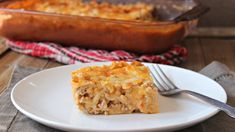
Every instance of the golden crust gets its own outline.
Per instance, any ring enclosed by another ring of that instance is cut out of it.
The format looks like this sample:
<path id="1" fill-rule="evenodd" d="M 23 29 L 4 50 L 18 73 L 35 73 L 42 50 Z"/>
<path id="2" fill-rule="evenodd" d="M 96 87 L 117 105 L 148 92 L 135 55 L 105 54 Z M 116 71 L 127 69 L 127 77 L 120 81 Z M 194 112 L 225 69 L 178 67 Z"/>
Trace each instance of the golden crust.
<path id="1" fill-rule="evenodd" d="M 24 0 L 22 1 L 17 2 L 10 4 L 9 4 L 7 8 L 33 10 L 54 13 L 73 15 L 97 17 L 109 19 L 128 20 L 152 20 L 153 18 L 152 13 L 154 9 L 153 5 L 149 5 L 142 3 L 129 4 L 123 5 L 125 4 L 120 4 L 116 5 L 105 2 L 101 3 L 99 3 L 94 0 L 91 1 L 86 3 L 81 0 Z"/>
<path id="2" fill-rule="evenodd" d="M 91 114 L 106 114 L 110 115 L 115 114 L 125 114 L 137 112 L 147 113 L 149 114 L 154 113 L 158 113 L 158 107 L 157 90 L 153 83 L 151 76 L 150 76 L 148 68 L 138 62 L 134 62 L 130 64 L 123 62 L 113 62 L 112 65 L 99 67 L 97 66 L 82 68 L 73 72 L 72 73 L 72 88 L 74 98 L 76 103 L 82 111 Z"/>

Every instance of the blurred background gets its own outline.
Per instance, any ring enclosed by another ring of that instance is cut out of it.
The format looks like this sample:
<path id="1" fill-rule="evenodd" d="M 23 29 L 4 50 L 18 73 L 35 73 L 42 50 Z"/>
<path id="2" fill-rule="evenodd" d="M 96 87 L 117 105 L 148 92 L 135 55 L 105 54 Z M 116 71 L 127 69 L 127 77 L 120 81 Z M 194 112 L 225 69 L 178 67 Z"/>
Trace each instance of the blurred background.
<path id="1" fill-rule="evenodd" d="M 200 22 L 200 26 L 203 27 L 235 27 L 235 0 L 198 0 L 205 5 L 209 6 L 211 8 L 210 12 L 203 16 Z"/>

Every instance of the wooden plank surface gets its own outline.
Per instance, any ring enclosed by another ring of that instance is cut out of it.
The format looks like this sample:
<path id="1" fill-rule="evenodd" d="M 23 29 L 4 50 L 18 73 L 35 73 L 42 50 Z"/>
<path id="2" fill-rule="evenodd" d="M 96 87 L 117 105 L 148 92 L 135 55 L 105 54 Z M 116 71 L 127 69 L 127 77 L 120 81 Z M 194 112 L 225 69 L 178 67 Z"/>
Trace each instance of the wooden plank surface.
<path id="1" fill-rule="evenodd" d="M 24 58 L 20 55 L 14 52 L 10 52 L 10 50 L 8 53 L 4 54 L 5 55 L 0 58 L 0 74 L 1 72 L 0 77 L 0 93 L 7 87 L 8 83 L 11 78 L 11 73 L 13 69 L 14 64 Z"/>
<path id="2" fill-rule="evenodd" d="M 235 71 L 235 50 L 233 48 L 235 44 L 235 41 L 228 39 L 202 39 L 201 42 L 201 44 L 203 48 L 203 52 L 205 53 L 205 57 L 204 57 L 206 64 L 206 65 L 210 63 L 215 60 L 223 63 L 227 65 L 231 70 Z"/>
<path id="3" fill-rule="evenodd" d="M 225 28 L 227 27 L 220 28 L 216 27 L 218 28 L 214 27 L 205 27 L 201 28 L 203 27 L 200 28 L 200 27 L 193 30 L 189 35 L 191 37 L 204 37 L 202 38 L 209 37 L 213 37 L 228 38 L 235 37 L 235 26 L 233 27 L 229 27 Z"/>
<path id="4" fill-rule="evenodd" d="M 47 70 L 49 68 L 59 67 L 57 66 L 63 66 L 63 64 L 52 61 L 50 61 L 46 66 Z"/>
<path id="5" fill-rule="evenodd" d="M 188 48 L 189 52 L 189 56 L 188 61 L 179 66 L 196 71 L 200 70 L 201 69 L 213 61 L 218 61 L 223 63 L 227 65 L 231 70 L 235 71 L 235 60 L 234 62 L 235 54 L 235 39 L 230 39 L 212 38 L 190 38 L 186 40 L 185 41 L 184 45 Z"/>
<path id="6" fill-rule="evenodd" d="M 204 67 L 205 66 L 204 53 L 202 49 L 202 47 L 200 39 L 196 38 L 190 38 L 192 39 L 187 39 L 183 44 L 188 50 L 189 53 L 188 60 L 184 63 L 179 66 L 196 71 L 198 71 Z"/>
<path id="7" fill-rule="evenodd" d="M 0 38 L 0 56 L 4 53 L 10 48 L 3 42 L 4 40 Z"/>
<path id="8" fill-rule="evenodd" d="M 2 70 L 1 74 L 0 75 L 0 93 L 6 89 L 11 78 L 11 74 L 15 65 L 19 65 L 27 67 L 31 67 L 42 68 L 42 69 L 47 65 L 48 61 L 48 60 L 41 59 L 28 56 L 16 53 L 12 51 L 10 51 L 0 59 L 0 70 Z"/>
<path id="9" fill-rule="evenodd" d="M 11 79 L 12 74 L 13 70 L 13 68 L 7 68 L 5 71 L 0 74 L 0 93 L 6 89 L 9 84 L 9 82 Z"/>

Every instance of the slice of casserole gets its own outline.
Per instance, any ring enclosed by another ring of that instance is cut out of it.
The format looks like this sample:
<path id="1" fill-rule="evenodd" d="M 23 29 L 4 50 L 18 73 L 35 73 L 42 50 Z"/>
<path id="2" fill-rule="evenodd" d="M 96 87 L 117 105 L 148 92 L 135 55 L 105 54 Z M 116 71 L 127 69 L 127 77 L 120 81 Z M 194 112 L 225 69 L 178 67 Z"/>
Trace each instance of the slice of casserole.
<path id="1" fill-rule="evenodd" d="M 124 62 L 114 62 L 109 66 L 105 65 L 101 67 L 97 66 L 82 68 L 73 72 L 72 73 L 72 90 L 75 102 L 81 110 L 87 113 L 92 114 L 103 114 L 107 115 L 118 114 L 127 114 L 137 112 L 145 113 L 147 114 L 158 113 L 158 106 L 157 89 L 154 85 L 148 69 L 142 64 L 138 62 L 132 62 L 131 64 Z"/>
<path id="2" fill-rule="evenodd" d="M 96 17 L 109 19 L 128 20 L 153 20 L 153 16 L 152 14 L 154 10 L 154 6 L 143 3 L 127 4 L 113 4 L 106 2 L 99 3 L 95 0 L 91 0 L 88 2 L 83 2 L 83 0 L 21 0 L 23 1 L 14 2 L 8 5 L 7 8 L 18 9 L 32 10 L 45 12 L 62 14 L 73 15 L 83 16 Z"/>

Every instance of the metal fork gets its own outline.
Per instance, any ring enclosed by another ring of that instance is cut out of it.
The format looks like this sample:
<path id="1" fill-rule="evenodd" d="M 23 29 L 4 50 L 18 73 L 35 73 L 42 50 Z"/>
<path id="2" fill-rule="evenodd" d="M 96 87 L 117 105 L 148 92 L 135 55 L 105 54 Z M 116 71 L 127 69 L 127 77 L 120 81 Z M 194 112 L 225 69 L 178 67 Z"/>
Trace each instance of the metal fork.
<path id="1" fill-rule="evenodd" d="M 235 118 L 235 108 L 228 105 L 224 103 L 201 94 L 188 90 L 184 90 L 177 87 L 167 76 L 164 72 L 159 65 L 155 64 L 157 65 L 151 65 L 152 69 L 150 68 L 149 67 L 151 74 L 152 75 L 155 81 L 155 85 L 156 85 L 160 94 L 164 96 L 169 96 L 176 95 L 182 93 L 186 93 L 199 98 L 200 99 L 214 106 L 223 111 L 228 115 L 233 118 Z M 157 74 L 154 74 L 155 73 Z"/>

